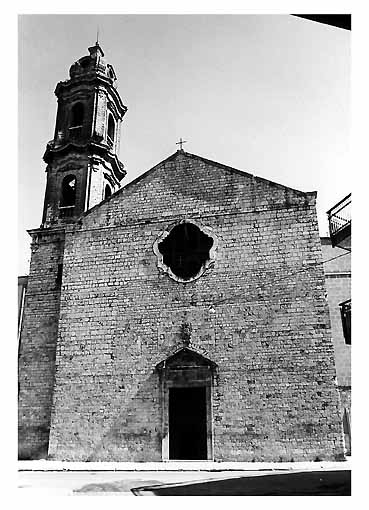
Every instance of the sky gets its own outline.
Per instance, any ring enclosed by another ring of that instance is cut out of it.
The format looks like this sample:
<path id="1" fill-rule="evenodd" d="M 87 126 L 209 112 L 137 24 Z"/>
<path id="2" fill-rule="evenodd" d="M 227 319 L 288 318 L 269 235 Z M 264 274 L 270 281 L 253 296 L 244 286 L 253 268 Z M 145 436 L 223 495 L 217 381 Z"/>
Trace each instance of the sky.
<path id="1" fill-rule="evenodd" d="M 57 82 L 67 79 L 70 66 L 81 57 L 88 54 L 87 48 L 95 43 L 98 26 L 100 44 L 109 63 L 113 64 L 118 80 L 118 90 L 128 110 L 122 125 L 120 158 L 128 172 L 122 184 L 129 182 L 176 151 L 179 138 L 187 139 L 184 150 L 299 190 L 318 192 L 317 209 L 321 235 L 328 235 L 326 211 L 351 191 L 347 176 L 350 165 L 349 143 L 350 125 L 350 31 L 287 15 L 34 15 L 19 16 L 19 64 L 18 83 L 19 99 L 18 122 L 19 129 L 18 186 L 18 274 L 29 274 L 30 238 L 25 230 L 40 227 L 46 181 L 45 164 L 42 159 L 47 142 L 53 138 L 57 104 L 54 92 Z"/>

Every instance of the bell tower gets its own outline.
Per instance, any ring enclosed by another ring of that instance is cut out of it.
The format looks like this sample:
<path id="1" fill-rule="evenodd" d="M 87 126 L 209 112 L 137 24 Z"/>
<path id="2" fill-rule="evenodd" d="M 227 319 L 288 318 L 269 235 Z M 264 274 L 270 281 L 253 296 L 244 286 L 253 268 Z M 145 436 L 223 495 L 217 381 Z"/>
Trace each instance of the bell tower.
<path id="1" fill-rule="evenodd" d="M 27 231 L 32 236 L 30 269 L 19 341 L 19 415 L 18 419 L 19 435 L 19 459 L 45 458 L 48 454 L 49 436 L 54 387 L 56 350 L 58 335 L 63 277 L 65 231 L 68 223 L 73 223 L 84 212 L 97 204 L 119 189 L 126 172 L 118 157 L 121 123 L 127 110 L 116 89 L 116 77 L 113 67 L 105 61 L 102 49 L 97 42 L 89 50 L 89 55 L 82 57 L 70 67 L 69 79 L 57 84 L 55 91 L 58 101 L 54 138 L 47 145 L 44 157 L 46 164 L 47 179 L 42 224 L 40 228 Z"/>
<path id="2" fill-rule="evenodd" d="M 42 222 L 42 227 L 50 227 L 73 222 L 81 214 L 109 196 L 121 187 L 121 181 L 126 173 L 117 155 L 119 149 L 121 124 L 127 109 L 124 105 L 116 89 L 116 77 L 113 67 L 105 60 L 103 51 L 97 41 L 94 46 L 88 48 L 89 55 L 81 58 L 71 66 L 68 79 L 57 84 L 55 91 L 58 101 L 58 105 L 54 137 L 47 145 L 44 157 L 46 164 L 47 180 Z"/>

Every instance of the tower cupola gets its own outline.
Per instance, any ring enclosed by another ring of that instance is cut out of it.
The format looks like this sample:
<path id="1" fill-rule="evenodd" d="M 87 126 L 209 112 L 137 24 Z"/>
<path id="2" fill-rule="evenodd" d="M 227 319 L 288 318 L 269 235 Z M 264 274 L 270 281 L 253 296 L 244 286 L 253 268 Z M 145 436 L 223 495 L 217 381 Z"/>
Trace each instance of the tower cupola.
<path id="1" fill-rule="evenodd" d="M 126 172 L 118 157 L 121 124 L 127 109 L 120 97 L 116 87 L 117 78 L 113 66 L 106 61 L 103 50 L 97 41 L 94 46 L 88 47 L 89 54 L 80 58 L 70 67 L 68 79 L 57 84 L 55 91 L 58 101 L 58 106 L 54 137 L 47 145 L 43 160 L 47 163 L 47 182 L 43 218 L 43 226 L 73 221 L 82 213 L 119 189 Z M 68 200 L 64 199 L 67 192 Z"/>
<path id="2" fill-rule="evenodd" d="M 100 77 L 108 79 L 114 87 L 116 80 L 116 76 L 113 67 L 108 63 L 104 57 L 104 53 L 97 41 L 95 45 L 88 48 L 90 54 L 81 58 L 71 66 L 69 73 L 71 79 L 78 78 L 88 75 L 90 77 L 95 74 L 100 76 Z"/>

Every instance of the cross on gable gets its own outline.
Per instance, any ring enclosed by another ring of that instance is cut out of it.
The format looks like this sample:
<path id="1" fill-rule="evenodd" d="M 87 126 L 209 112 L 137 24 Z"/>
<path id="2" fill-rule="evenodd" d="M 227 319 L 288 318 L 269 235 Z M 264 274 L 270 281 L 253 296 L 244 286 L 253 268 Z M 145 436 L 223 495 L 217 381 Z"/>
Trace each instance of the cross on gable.
<path id="1" fill-rule="evenodd" d="M 176 142 L 176 145 L 180 145 L 180 150 L 183 150 L 183 144 L 188 142 L 183 140 L 182 139 L 181 137 L 179 142 Z"/>

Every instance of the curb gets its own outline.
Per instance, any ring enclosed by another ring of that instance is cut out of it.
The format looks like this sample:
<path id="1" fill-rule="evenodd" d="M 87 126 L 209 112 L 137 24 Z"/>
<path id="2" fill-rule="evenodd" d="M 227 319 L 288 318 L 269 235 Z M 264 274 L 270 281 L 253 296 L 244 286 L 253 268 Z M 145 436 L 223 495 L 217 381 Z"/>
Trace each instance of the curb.
<path id="1" fill-rule="evenodd" d="M 283 462 L 279 463 L 257 462 L 198 462 L 194 461 L 184 462 L 171 461 L 167 462 L 131 463 L 107 462 L 67 462 L 42 460 L 32 461 L 18 461 L 18 471 L 68 471 L 72 472 L 79 471 L 129 471 L 133 472 L 158 471 L 236 471 L 297 471 L 338 470 L 346 470 L 351 469 L 351 461 L 346 459 L 345 461 L 337 462 Z"/>

